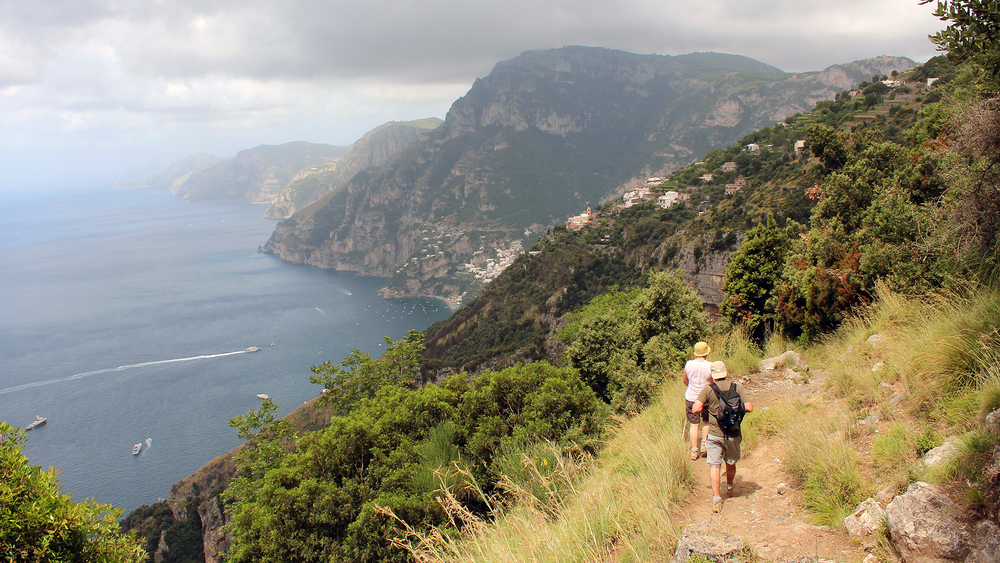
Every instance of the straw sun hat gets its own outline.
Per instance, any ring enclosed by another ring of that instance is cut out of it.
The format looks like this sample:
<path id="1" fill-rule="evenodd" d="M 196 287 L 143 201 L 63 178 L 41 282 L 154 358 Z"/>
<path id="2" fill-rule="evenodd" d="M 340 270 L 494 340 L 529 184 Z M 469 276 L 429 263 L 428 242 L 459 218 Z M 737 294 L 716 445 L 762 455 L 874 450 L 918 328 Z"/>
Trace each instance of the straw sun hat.
<path id="1" fill-rule="evenodd" d="M 694 349 L 694 355 L 697 357 L 704 357 L 711 353 L 711 348 L 706 342 L 700 341 L 695 344 Z"/>

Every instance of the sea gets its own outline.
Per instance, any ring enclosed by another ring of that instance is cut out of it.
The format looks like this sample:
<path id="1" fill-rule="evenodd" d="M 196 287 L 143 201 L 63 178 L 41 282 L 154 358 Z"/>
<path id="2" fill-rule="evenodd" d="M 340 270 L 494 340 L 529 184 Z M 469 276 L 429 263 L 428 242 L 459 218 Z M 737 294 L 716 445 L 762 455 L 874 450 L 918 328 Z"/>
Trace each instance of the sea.
<path id="1" fill-rule="evenodd" d="M 264 205 L 187 203 L 145 189 L 107 190 L 4 195 L 0 214 L 0 419 L 22 429 L 40 415 L 47 423 L 26 433 L 24 452 L 32 464 L 59 470 L 59 486 L 77 502 L 90 498 L 129 511 L 165 498 L 171 486 L 240 443 L 228 420 L 260 406 L 259 394 L 267 394 L 287 414 L 322 391 L 309 381 L 311 366 L 328 361 L 338 364 L 356 348 L 377 357 L 386 347 L 384 337 L 399 339 L 411 328 L 421 330 L 451 314 L 446 304 L 432 299 L 386 300 L 377 293 L 387 280 L 292 264 L 256 251 L 270 236 L 277 222 L 263 218 Z"/>

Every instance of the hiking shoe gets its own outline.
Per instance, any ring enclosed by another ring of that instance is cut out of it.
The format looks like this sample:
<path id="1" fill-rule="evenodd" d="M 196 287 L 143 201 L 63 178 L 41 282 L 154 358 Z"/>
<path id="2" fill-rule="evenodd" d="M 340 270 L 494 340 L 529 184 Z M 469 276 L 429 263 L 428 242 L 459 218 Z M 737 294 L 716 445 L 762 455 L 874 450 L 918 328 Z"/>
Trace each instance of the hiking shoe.
<path id="1" fill-rule="evenodd" d="M 700 456 L 699 450 L 695 448 L 691 448 L 691 460 L 697 460 Z"/>

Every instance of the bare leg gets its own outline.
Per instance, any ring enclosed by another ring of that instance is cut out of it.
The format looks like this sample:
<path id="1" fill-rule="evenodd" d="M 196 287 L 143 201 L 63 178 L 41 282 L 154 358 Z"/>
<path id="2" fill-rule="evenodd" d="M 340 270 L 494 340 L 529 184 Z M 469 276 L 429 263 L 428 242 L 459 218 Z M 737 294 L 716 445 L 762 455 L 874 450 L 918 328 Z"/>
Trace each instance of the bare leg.
<path id="1" fill-rule="evenodd" d="M 726 466 L 726 472 L 727 488 L 731 488 L 734 483 L 736 472 L 736 465 L 734 464 L 731 465 L 727 463 Z"/>
<path id="2" fill-rule="evenodd" d="M 689 436 L 690 435 L 691 447 L 694 451 L 698 449 L 699 441 L 699 424 L 689 424 L 690 428 Z"/>
<path id="3" fill-rule="evenodd" d="M 710 466 L 710 479 L 713 491 L 713 494 L 715 498 L 721 497 L 721 466 Z M 727 478 L 728 476 L 728 465 L 727 467 Z"/>

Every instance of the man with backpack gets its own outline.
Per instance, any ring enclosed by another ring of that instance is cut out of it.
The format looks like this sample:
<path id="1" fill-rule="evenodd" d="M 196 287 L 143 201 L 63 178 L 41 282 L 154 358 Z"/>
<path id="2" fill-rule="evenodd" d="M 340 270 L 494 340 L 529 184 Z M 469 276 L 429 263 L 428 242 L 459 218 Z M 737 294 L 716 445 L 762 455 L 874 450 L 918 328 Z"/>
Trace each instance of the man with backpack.
<path id="1" fill-rule="evenodd" d="M 744 414 L 753 411 L 752 403 L 743 401 L 737 384 L 727 379 L 727 369 L 724 362 L 716 361 L 711 364 L 712 383 L 704 387 L 698 396 L 692 408 L 692 412 L 698 413 L 707 408 L 710 415 L 710 427 L 707 443 L 707 460 L 710 467 L 710 479 L 713 490 L 713 512 L 720 512 L 722 508 L 721 483 L 721 465 L 725 460 L 726 470 L 727 494 L 733 490 L 736 471 L 736 464 L 739 460 L 741 440 L 740 425 Z"/>

